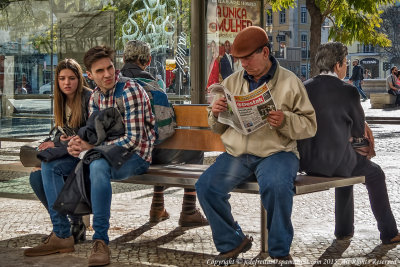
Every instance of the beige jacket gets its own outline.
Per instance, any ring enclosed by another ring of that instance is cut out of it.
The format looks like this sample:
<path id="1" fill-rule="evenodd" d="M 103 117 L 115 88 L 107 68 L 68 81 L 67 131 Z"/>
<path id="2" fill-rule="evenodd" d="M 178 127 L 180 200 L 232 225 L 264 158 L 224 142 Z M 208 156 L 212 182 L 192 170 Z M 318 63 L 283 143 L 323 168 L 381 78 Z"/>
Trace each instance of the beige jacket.
<path id="1" fill-rule="evenodd" d="M 278 110 L 282 110 L 284 114 L 284 120 L 282 124 L 279 128 L 271 128 L 267 125 L 259 129 L 255 132 L 246 136 L 240 133 L 233 128 L 227 125 L 219 123 L 213 115 L 211 109 L 212 103 L 208 108 L 208 121 L 211 128 L 216 133 L 221 134 L 221 138 L 228 153 L 234 156 L 239 156 L 242 154 L 250 154 L 262 157 L 266 157 L 270 155 L 281 151 L 292 152 L 299 157 L 296 140 L 308 138 L 314 136 L 317 128 L 315 112 L 310 102 L 306 91 L 302 83 L 293 73 L 282 67 L 278 64 L 274 77 L 267 83 Z M 249 93 L 249 83 L 243 78 L 244 70 L 232 74 L 221 83 L 235 95 L 243 95 Z M 220 98 L 223 95 L 216 95 L 213 101 Z"/>

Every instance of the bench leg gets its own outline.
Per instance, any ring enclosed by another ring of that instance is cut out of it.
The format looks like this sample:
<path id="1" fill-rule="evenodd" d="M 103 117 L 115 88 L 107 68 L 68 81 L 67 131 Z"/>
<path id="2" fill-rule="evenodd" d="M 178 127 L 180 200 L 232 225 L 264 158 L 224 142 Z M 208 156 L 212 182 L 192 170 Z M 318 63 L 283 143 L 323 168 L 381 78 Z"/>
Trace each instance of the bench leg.
<path id="1" fill-rule="evenodd" d="M 264 208 L 262 202 L 260 202 L 261 212 L 261 253 L 267 253 L 268 251 L 268 238 L 267 221 L 267 212 Z"/>

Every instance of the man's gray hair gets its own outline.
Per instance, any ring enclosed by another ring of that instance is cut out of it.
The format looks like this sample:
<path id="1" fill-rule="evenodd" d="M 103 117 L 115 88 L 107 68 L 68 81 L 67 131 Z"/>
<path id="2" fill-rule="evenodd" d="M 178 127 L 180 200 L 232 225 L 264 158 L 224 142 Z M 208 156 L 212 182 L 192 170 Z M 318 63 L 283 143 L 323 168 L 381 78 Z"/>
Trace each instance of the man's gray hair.
<path id="1" fill-rule="evenodd" d="M 334 72 L 334 68 L 337 62 L 342 66 L 344 60 L 348 54 L 348 50 L 346 46 L 339 42 L 329 42 L 321 45 L 318 49 L 316 54 L 315 61 L 317 67 L 320 73 L 324 71 L 329 72 Z"/>
<path id="2" fill-rule="evenodd" d="M 145 42 L 138 40 L 131 40 L 126 43 L 124 49 L 123 57 L 125 62 L 138 63 L 142 65 L 146 65 L 150 60 L 151 53 L 150 50 L 151 49 L 149 44 Z"/>

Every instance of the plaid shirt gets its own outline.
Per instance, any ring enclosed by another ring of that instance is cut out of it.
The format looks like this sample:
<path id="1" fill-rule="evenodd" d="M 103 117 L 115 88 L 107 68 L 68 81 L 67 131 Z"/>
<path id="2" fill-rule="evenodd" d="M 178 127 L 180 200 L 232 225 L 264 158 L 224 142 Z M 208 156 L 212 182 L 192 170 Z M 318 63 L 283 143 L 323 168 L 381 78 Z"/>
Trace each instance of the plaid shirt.
<path id="1" fill-rule="evenodd" d="M 155 123 L 155 118 L 151 110 L 151 106 L 149 98 L 144 89 L 138 84 L 129 79 L 125 84 L 122 95 L 123 103 L 125 107 L 125 112 L 123 119 L 125 126 L 125 134 L 119 138 L 104 143 L 107 145 L 115 144 L 116 145 L 125 147 L 129 149 L 133 149 L 140 157 L 149 162 L 151 162 L 151 155 L 156 137 L 154 129 Z M 115 85 L 114 88 L 110 90 L 105 94 L 102 93 L 99 87 L 96 87 L 94 91 L 100 91 L 98 103 L 94 103 L 94 94 L 92 93 L 89 103 L 89 115 L 96 111 L 112 107 L 118 108 L 114 94 L 115 92 Z M 116 83 L 118 82 L 119 78 L 117 78 Z"/>

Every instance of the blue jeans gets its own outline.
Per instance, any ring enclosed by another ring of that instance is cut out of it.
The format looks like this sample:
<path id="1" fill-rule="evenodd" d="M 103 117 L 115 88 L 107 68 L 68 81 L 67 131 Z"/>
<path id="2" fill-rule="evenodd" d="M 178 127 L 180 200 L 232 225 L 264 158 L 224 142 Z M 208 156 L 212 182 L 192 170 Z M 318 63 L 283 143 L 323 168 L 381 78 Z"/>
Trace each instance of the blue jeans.
<path id="1" fill-rule="evenodd" d="M 103 158 L 94 161 L 89 165 L 91 186 L 91 197 L 93 217 L 93 227 L 95 231 L 93 236 L 93 240 L 98 239 L 104 240 L 108 244 L 109 240 L 108 235 L 110 213 L 112 192 L 111 185 L 111 179 L 118 180 L 126 179 L 133 175 L 139 175 L 146 172 L 150 164 L 134 153 L 131 158 L 124 163 L 118 170 L 114 168 Z M 53 224 L 53 230 L 56 235 L 61 238 L 65 238 L 70 236 L 70 225 L 68 221 L 67 216 L 63 215 L 52 209 L 54 203 L 64 184 L 63 176 L 68 175 L 75 167 L 80 159 L 69 156 L 68 155 L 67 157 L 47 163 L 42 163 L 42 173 L 43 183 L 49 209 L 50 216 Z"/>
<path id="2" fill-rule="evenodd" d="M 47 163 L 43 161 L 41 165 L 42 169 L 42 176 L 43 186 L 47 201 L 48 209 L 53 226 L 53 231 L 58 237 L 62 238 L 66 238 L 71 235 L 70 230 L 70 223 L 67 216 L 59 213 L 53 209 L 53 205 L 57 198 L 64 185 L 64 176 L 68 176 L 70 172 L 74 170 L 76 166 L 80 159 L 68 155 L 62 158 Z"/>
<path id="3" fill-rule="evenodd" d="M 365 100 L 367 99 L 367 97 L 361 86 L 361 80 L 355 80 L 354 79 L 353 84 L 357 89 L 362 98 Z"/>
<path id="4" fill-rule="evenodd" d="M 294 190 L 294 181 L 296 177 L 299 166 L 299 161 L 295 154 L 290 152 L 279 152 L 265 158 L 247 154 L 236 157 L 232 156 L 227 153 L 223 153 L 217 158 L 215 163 L 202 174 L 196 184 L 196 188 L 199 201 L 211 227 L 214 242 L 218 252 L 225 253 L 239 246 L 245 236 L 237 223 L 234 219 L 231 212 L 231 207 L 229 203 L 230 192 L 239 184 L 256 178 L 260 188 L 261 199 L 264 207 L 268 211 L 267 228 L 269 232 L 268 245 L 268 249 L 270 256 L 277 257 L 288 256 L 293 237 L 293 230 L 291 218 Z"/>
<path id="5" fill-rule="evenodd" d="M 44 189 L 41 169 L 30 173 L 29 181 L 32 188 L 35 194 L 47 210 L 49 210 L 47 200 Z M 69 216 L 70 218 L 72 223 L 78 223 L 82 221 L 82 216 L 77 216 L 71 215 Z M 64 176 L 65 180 L 66 176 Z"/>
<path id="6" fill-rule="evenodd" d="M 109 163 L 103 158 L 93 161 L 90 165 L 91 198 L 93 217 L 93 227 L 95 231 L 93 236 L 93 240 L 98 239 L 105 241 L 107 245 L 109 242 L 108 232 L 110 215 L 111 201 L 112 195 L 111 180 L 123 180 L 128 178 L 133 175 L 139 175 L 144 173 L 148 170 L 150 163 L 144 160 L 135 153 L 132 157 L 128 160 L 118 169 L 111 167 Z"/>

